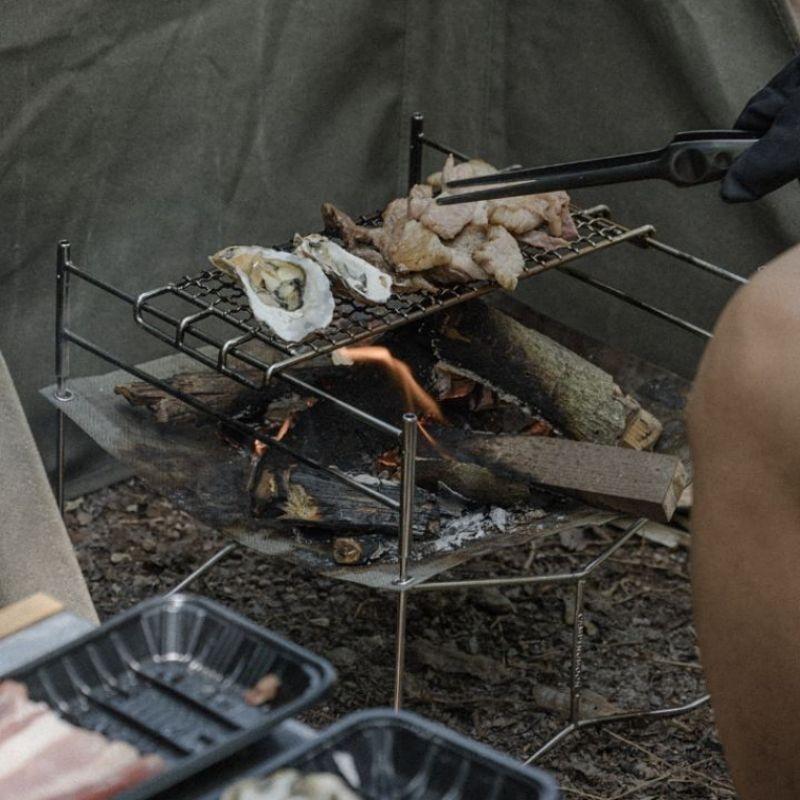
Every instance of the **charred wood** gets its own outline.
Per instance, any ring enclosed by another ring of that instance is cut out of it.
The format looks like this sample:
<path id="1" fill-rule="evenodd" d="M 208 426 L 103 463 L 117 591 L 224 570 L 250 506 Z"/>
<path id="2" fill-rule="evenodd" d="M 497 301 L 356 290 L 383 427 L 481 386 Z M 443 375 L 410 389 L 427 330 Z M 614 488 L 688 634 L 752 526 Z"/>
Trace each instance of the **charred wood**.
<path id="1" fill-rule="evenodd" d="M 609 374 L 546 336 L 521 324 L 506 314 L 480 301 L 453 308 L 440 323 L 436 349 L 440 359 L 487 383 L 499 392 L 513 396 L 533 410 L 537 411 L 572 438 L 596 443 L 646 449 L 653 446 L 662 429 L 660 422 L 632 397 L 624 393 Z"/>

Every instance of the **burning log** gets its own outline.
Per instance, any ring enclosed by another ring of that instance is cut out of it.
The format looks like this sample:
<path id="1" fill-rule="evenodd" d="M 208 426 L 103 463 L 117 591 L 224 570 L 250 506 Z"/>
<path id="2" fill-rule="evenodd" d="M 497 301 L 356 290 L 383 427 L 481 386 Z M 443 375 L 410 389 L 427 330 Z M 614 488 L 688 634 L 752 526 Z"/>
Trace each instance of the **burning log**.
<path id="1" fill-rule="evenodd" d="M 657 441 L 662 429 L 660 422 L 633 398 L 623 392 L 610 375 L 551 339 L 523 325 L 504 313 L 477 300 L 452 310 L 440 326 L 440 337 L 436 343 L 437 356 L 446 364 L 454 365 L 465 376 L 472 375 L 476 381 L 490 384 L 500 393 L 509 394 L 542 415 L 574 439 L 609 445 L 621 445 L 639 450 L 649 448 Z"/>
<path id="2" fill-rule="evenodd" d="M 489 487 L 502 477 L 521 483 L 525 482 L 582 498 L 591 503 L 661 522 L 669 522 L 688 481 L 687 474 L 679 458 L 669 455 L 635 451 L 630 449 L 555 438 L 506 435 L 491 436 L 472 435 L 459 440 L 452 447 L 460 461 L 472 461 L 486 469 L 477 474 L 496 473 Z"/>
<path id="3" fill-rule="evenodd" d="M 398 512 L 327 474 L 303 465 L 287 465 L 280 454 L 267 450 L 253 463 L 247 487 L 251 498 L 251 512 L 256 517 L 272 520 L 275 524 L 343 530 L 381 530 L 396 533 L 399 522 Z M 439 529 L 439 511 L 437 499 L 419 487 L 416 492 L 414 533 L 418 535 L 433 534 Z M 355 479 L 399 502 L 401 490 L 397 481 L 379 480 L 365 475 Z"/>

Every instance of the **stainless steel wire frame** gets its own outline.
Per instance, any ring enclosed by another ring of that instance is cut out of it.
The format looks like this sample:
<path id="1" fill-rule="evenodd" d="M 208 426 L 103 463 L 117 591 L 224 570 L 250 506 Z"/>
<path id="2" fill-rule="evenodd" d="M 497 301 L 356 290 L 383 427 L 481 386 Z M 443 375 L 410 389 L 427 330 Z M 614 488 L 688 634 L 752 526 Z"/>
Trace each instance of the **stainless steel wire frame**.
<path id="1" fill-rule="evenodd" d="M 72 264 L 69 242 L 61 241 L 57 249 L 55 361 L 57 403 L 70 403 L 69 376 L 69 345 L 75 345 L 178 398 L 196 410 L 229 425 L 247 435 L 285 451 L 307 465 L 320 469 L 399 512 L 399 566 L 396 587 L 398 594 L 394 704 L 398 709 L 402 706 L 407 614 L 407 592 L 561 582 L 575 585 L 575 622 L 573 628 L 570 716 L 567 726 L 536 750 L 528 761 L 538 758 L 570 734 L 603 723 L 649 717 L 672 716 L 690 711 L 707 701 L 707 695 L 677 707 L 633 712 L 597 718 L 580 718 L 580 699 L 583 682 L 583 593 L 586 581 L 611 555 L 638 531 L 645 520 L 635 520 L 615 543 L 581 570 L 550 576 L 515 576 L 463 581 L 415 581 L 409 569 L 415 475 L 415 457 L 418 426 L 414 414 L 405 415 L 400 428 L 352 406 L 285 371 L 287 366 L 342 345 L 339 340 L 327 341 L 318 352 L 286 352 L 287 358 L 275 364 L 264 364 L 239 347 L 264 333 L 247 329 L 231 339 L 221 340 L 198 328 L 197 322 L 223 312 L 213 303 L 196 302 L 197 312 L 178 318 L 154 306 L 151 301 L 160 294 L 172 293 L 172 285 L 133 297 Z M 253 382 L 230 367 L 232 357 L 264 371 L 264 381 L 275 376 L 299 389 L 327 400 L 361 423 L 371 425 L 399 438 L 402 482 L 400 503 L 360 484 L 336 468 L 320 464 L 250 426 L 221 414 L 194 398 L 117 357 L 98 344 L 79 335 L 69 327 L 69 277 L 78 277 L 133 307 L 137 322 L 163 341 L 225 375 L 253 387 Z M 599 234 L 601 240 L 587 252 L 626 242 L 657 250 L 726 281 L 742 285 L 746 280 L 731 272 L 656 240 L 651 225 L 629 230 L 609 219 L 606 206 L 583 210 L 580 222 Z M 563 272 L 669 323 L 704 339 L 712 335 L 694 323 L 652 306 L 616 288 L 563 266 L 584 253 L 565 253 L 534 253 L 532 259 L 539 273 L 553 257 Z M 433 306 L 400 311 L 396 320 L 381 320 L 377 330 L 369 327 L 360 333 L 346 329 L 347 344 L 410 322 L 454 304 L 493 291 L 493 286 L 470 287 Z M 422 148 L 426 147 L 467 158 L 424 134 L 422 114 L 415 114 L 411 121 L 410 184 L 421 180 Z M 58 411 L 56 494 L 63 512 L 65 459 L 63 413 Z M 179 585 L 184 588 L 234 549 L 228 544 Z M 247 327 L 247 312 L 226 310 L 223 321 Z M 214 359 L 185 340 L 190 336 L 215 349 Z M 147 314 L 165 324 L 165 329 L 143 321 Z M 187 278 L 188 283 L 175 284 L 184 288 L 197 279 Z"/>

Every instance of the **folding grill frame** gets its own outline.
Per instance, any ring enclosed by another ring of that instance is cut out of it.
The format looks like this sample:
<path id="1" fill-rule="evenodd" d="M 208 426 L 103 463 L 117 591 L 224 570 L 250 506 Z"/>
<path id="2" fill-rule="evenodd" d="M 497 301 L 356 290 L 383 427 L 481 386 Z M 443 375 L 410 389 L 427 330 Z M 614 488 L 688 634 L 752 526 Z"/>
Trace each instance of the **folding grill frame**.
<path id="1" fill-rule="evenodd" d="M 677 716 L 704 705 L 708 694 L 680 706 L 582 718 L 581 699 L 583 684 L 584 592 L 588 578 L 647 523 L 646 518 L 622 519 L 626 527 L 610 546 L 580 569 L 551 575 L 459 580 L 437 580 L 414 576 L 410 555 L 414 501 L 418 418 L 406 412 L 399 427 L 368 413 L 295 376 L 289 369 L 305 360 L 410 323 L 457 304 L 498 289 L 494 283 L 482 282 L 447 288 L 434 295 L 414 294 L 395 297 L 382 309 L 362 306 L 350 300 L 338 300 L 333 325 L 299 346 L 286 345 L 254 322 L 239 287 L 229 277 L 210 271 L 134 296 L 99 279 L 72 263 L 69 241 L 58 243 L 56 267 L 55 399 L 57 407 L 74 398 L 69 388 L 69 348 L 74 345 L 183 401 L 189 406 L 253 439 L 288 453 L 298 461 L 328 474 L 399 513 L 399 566 L 393 588 L 398 594 L 394 688 L 394 708 L 402 706 L 405 663 L 408 592 L 562 583 L 575 586 L 569 691 L 570 699 L 568 723 L 527 758 L 526 763 L 534 762 L 567 736 L 588 727 L 625 720 Z M 73 275 L 132 307 L 136 323 L 155 337 L 228 377 L 255 389 L 274 378 L 329 402 L 358 422 L 372 426 L 399 439 L 401 458 L 401 500 L 396 500 L 358 482 L 337 468 L 323 464 L 246 424 L 217 411 L 73 331 L 69 323 L 69 286 Z M 526 278 L 551 268 L 707 341 L 712 334 L 702 327 L 567 266 L 572 261 L 596 251 L 627 242 L 646 249 L 654 249 L 732 284 L 746 284 L 746 278 L 657 240 L 652 225 L 630 229 L 611 220 L 607 206 L 574 211 L 581 237 L 566 247 L 551 251 L 525 247 Z M 421 181 L 424 147 L 464 160 L 469 157 L 427 136 L 422 113 L 415 113 L 410 119 L 409 187 Z M 58 408 L 55 494 L 64 515 L 65 413 Z M 167 594 L 181 591 L 220 561 L 241 544 L 231 541 Z M 244 348 L 255 339 L 279 350 L 284 356 L 274 364 L 261 361 Z M 186 302 L 191 312 L 179 318 L 161 309 L 155 302 L 166 295 Z M 204 322 L 213 319 L 230 325 L 234 336 L 221 340 L 202 328 Z M 236 363 L 262 370 L 263 379 L 255 383 Z M 377 224 L 376 216 L 361 221 L 365 224 Z"/>

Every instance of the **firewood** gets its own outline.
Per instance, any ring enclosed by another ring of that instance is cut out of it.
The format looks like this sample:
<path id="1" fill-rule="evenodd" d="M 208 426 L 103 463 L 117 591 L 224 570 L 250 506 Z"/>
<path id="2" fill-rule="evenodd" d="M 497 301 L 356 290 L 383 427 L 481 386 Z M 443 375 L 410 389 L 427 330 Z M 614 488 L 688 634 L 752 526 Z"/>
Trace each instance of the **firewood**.
<path id="1" fill-rule="evenodd" d="M 251 513 L 256 517 L 269 520 L 277 525 L 340 530 L 378 530 L 396 533 L 399 525 L 398 512 L 328 474 L 301 464 L 286 465 L 285 459 L 273 451 L 267 451 L 254 465 L 246 482 L 251 501 Z M 414 535 L 424 535 L 437 531 L 440 514 L 436 497 L 418 487 L 415 496 Z M 375 489 L 392 499 L 400 501 L 399 482 L 373 479 L 363 475 L 363 480 L 370 488 Z"/>
<path id="2" fill-rule="evenodd" d="M 532 409 L 539 412 L 573 439 L 609 445 L 621 445 L 637 449 L 651 448 L 661 433 L 661 423 L 632 397 L 624 393 L 609 374 L 546 336 L 523 325 L 504 313 L 480 301 L 475 301 L 451 310 L 440 324 L 436 348 L 438 357 L 502 392 L 508 393 Z"/>
<path id="3" fill-rule="evenodd" d="M 531 487 L 528 481 L 512 480 L 478 464 L 446 458 L 418 458 L 416 462 L 416 472 L 418 484 L 435 492 L 440 482 L 464 497 L 481 504 L 492 504 L 509 507 L 523 504 L 531 500 Z"/>
<path id="4" fill-rule="evenodd" d="M 455 453 L 460 460 L 470 460 L 514 481 L 528 481 L 542 487 L 577 496 L 591 503 L 661 522 L 668 522 L 677 507 L 678 500 L 687 484 L 687 475 L 682 463 L 676 456 L 637 451 L 630 449 L 557 438 L 504 435 L 492 436 L 471 435 L 459 437 L 457 441 L 445 440 L 448 450 Z"/>
<path id="5" fill-rule="evenodd" d="M 343 537 L 334 537 L 332 545 L 332 550 L 334 561 L 339 564 L 346 565 L 353 565 L 364 564 L 377 557 L 383 552 L 384 548 L 381 537 L 374 535 L 365 535 L 357 537 L 353 536 Z"/>
<path id="6" fill-rule="evenodd" d="M 230 413 L 259 399 L 259 393 L 225 376 L 210 370 L 178 374 L 168 382 L 171 386 L 203 402 L 213 409 L 222 413 Z M 147 382 L 134 382 L 124 385 L 119 385 L 114 388 L 114 393 L 123 396 L 132 405 L 146 407 L 159 423 L 192 421 L 197 419 L 199 415 L 197 411 L 180 400 Z M 259 380 L 261 373 L 253 369 L 247 371 L 247 377 L 255 382 Z"/>

